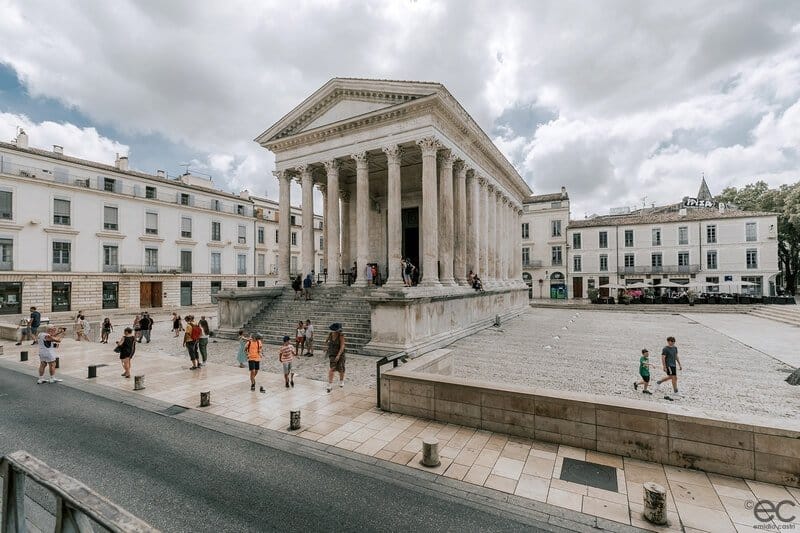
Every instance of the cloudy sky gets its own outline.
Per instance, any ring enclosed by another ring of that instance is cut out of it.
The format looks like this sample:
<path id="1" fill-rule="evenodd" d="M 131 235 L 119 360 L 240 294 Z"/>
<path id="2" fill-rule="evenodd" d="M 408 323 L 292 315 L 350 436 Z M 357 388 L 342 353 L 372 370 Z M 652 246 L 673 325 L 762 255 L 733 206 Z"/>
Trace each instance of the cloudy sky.
<path id="1" fill-rule="evenodd" d="M 326 0 L 90 1 L 0 0 L 0 139 L 10 141 L 19 125 L 27 130 L 33 147 L 65 146 L 65 153 L 111 163 L 116 152 L 129 153 L 132 167 L 151 173 L 160 168 L 177 175 L 188 162 L 193 170 L 210 174 L 219 187 L 235 192 L 244 189 L 276 198 L 277 184 L 270 173 L 274 158 L 251 140 L 333 76 L 345 76 L 437 81 L 443 83 L 492 137 L 537 194 L 569 188 L 575 219 L 616 206 L 671 202 L 696 193 L 703 172 L 712 192 L 762 179 L 773 185 L 800 180 L 800 2 L 794 1 L 542 1 Z"/>

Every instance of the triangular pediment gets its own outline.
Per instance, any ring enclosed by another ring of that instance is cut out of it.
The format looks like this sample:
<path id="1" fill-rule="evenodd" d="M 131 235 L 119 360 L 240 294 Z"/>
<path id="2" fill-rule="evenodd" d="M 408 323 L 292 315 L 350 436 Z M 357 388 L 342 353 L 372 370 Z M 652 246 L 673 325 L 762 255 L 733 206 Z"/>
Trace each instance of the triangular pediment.
<path id="1" fill-rule="evenodd" d="M 410 101 L 437 93 L 443 88 L 440 84 L 424 82 L 335 78 L 327 83 L 254 140 L 262 145 L 324 126 L 345 121 L 380 110 L 404 104 Z"/>

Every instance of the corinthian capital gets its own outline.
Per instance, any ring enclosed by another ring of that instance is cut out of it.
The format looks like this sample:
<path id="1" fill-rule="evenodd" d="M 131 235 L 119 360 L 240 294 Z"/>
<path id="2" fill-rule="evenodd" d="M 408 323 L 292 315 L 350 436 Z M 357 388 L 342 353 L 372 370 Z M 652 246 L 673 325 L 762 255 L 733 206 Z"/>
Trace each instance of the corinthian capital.
<path id="1" fill-rule="evenodd" d="M 334 159 L 327 161 L 323 162 L 326 172 L 326 174 L 330 174 L 334 172 L 338 173 L 340 166 L 338 160 Z"/>
<path id="2" fill-rule="evenodd" d="M 457 159 L 453 164 L 453 168 L 455 172 L 457 177 L 465 180 L 468 168 L 463 160 Z"/>
<path id="3" fill-rule="evenodd" d="M 366 151 L 362 151 L 364 152 L 360 152 L 350 155 L 356 162 L 357 168 L 366 168 L 368 165 L 368 155 Z"/>
<path id="4" fill-rule="evenodd" d="M 447 167 L 453 167 L 454 162 L 456 161 L 456 157 L 451 150 L 443 150 L 438 153 L 437 159 L 440 165 Z"/>
<path id="5" fill-rule="evenodd" d="M 390 145 L 392 146 L 383 147 L 382 150 L 387 156 L 388 164 L 395 164 L 399 165 L 401 161 L 403 150 L 399 145 Z"/>
<path id="6" fill-rule="evenodd" d="M 441 146 L 439 142 L 436 138 L 431 136 L 416 141 L 420 148 L 422 152 L 423 157 L 428 156 L 435 156 L 437 151 Z"/>
<path id="7" fill-rule="evenodd" d="M 275 170 L 271 172 L 279 181 L 283 179 L 289 180 L 291 178 L 290 177 L 287 170 Z"/>
<path id="8" fill-rule="evenodd" d="M 349 202 L 351 198 L 350 192 L 346 191 L 340 191 L 340 197 L 343 203 L 344 202 Z"/>

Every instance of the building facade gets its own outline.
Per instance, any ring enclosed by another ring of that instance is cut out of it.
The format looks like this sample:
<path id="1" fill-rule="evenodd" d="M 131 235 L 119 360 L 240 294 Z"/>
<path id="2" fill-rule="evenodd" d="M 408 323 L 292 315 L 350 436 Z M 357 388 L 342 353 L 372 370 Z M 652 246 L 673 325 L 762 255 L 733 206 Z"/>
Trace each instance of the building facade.
<path id="1" fill-rule="evenodd" d="M 566 274 L 567 232 L 570 212 L 569 197 L 566 190 L 563 186 L 560 193 L 547 194 L 530 196 L 523 201 L 523 211 L 521 219 L 521 229 L 522 249 L 521 253 L 523 281 L 529 286 L 529 298 L 558 299 L 567 297 Z"/>

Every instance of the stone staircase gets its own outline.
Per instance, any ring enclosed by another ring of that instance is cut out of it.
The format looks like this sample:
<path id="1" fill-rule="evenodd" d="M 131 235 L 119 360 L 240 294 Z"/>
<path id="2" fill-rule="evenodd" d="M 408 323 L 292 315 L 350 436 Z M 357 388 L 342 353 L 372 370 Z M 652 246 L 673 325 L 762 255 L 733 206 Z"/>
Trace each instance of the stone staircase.
<path id="1" fill-rule="evenodd" d="M 800 309 L 798 306 L 766 305 L 758 305 L 748 314 L 800 327 Z"/>
<path id="2" fill-rule="evenodd" d="M 244 330 L 261 333 L 266 344 L 280 344 L 284 335 L 288 335 L 294 339 L 295 331 L 298 321 L 310 319 L 315 329 L 315 353 L 323 349 L 322 344 L 327 336 L 330 324 L 337 322 L 341 323 L 347 340 L 347 353 L 363 354 L 363 347 L 371 340 L 371 315 L 369 303 L 365 300 L 366 290 L 343 286 L 330 287 L 320 286 L 313 289 L 311 301 L 296 300 L 292 288 L 285 288 L 280 296 L 245 324 Z"/>

